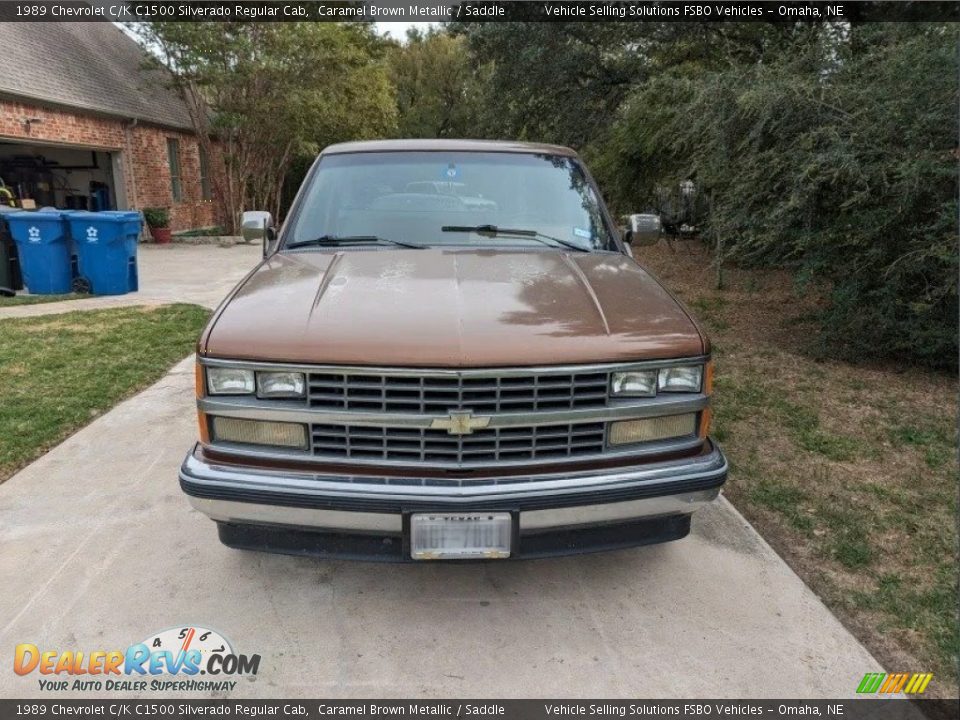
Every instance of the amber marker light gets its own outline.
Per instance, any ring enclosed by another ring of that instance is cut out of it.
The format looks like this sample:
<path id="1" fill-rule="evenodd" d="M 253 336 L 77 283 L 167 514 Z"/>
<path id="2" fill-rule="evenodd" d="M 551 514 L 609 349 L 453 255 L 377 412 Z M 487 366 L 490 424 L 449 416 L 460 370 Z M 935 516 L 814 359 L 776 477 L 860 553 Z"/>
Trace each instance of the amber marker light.
<path id="1" fill-rule="evenodd" d="M 205 381 L 203 368 L 198 359 L 195 365 L 195 389 L 196 397 L 198 401 L 204 396 Z M 198 408 L 197 413 L 200 442 L 208 445 L 210 441 L 208 424 L 206 419 L 206 415 Z"/>
<path id="2" fill-rule="evenodd" d="M 709 433 L 712 417 L 711 409 L 708 407 L 701 412 L 699 433 L 698 434 L 701 439 L 706 439 Z"/>
<path id="3" fill-rule="evenodd" d="M 704 375 L 703 392 L 709 399 L 712 394 L 714 377 L 714 365 L 712 359 L 705 364 Z M 698 433 L 699 437 L 706 439 L 709 433 L 712 419 L 712 409 L 708 406 L 701 412 L 699 432 Z"/>

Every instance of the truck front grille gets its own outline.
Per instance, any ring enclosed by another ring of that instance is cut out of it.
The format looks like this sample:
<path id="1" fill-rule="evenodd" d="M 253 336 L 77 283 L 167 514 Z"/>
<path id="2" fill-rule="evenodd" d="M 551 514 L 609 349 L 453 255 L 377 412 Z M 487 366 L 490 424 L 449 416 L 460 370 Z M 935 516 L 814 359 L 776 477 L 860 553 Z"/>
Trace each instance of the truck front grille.
<path id="1" fill-rule="evenodd" d="M 519 412 L 603 407 L 607 401 L 609 372 L 584 372 L 567 374 L 550 374 L 483 377 L 447 376 L 414 376 L 379 374 L 347 374 L 309 373 L 309 407 L 324 409 L 419 413 L 423 414 L 470 410 L 478 413 Z"/>
<path id="2" fill-rule="evenodd" d="M 315 456 L 326 458 L 377 460 L 403 462 L 466 465 L 473 463 L 522 461 L 548 459 L 559 459 L 598 454 L 604 450 L 605 436 L 605 422 L 590 422 L 561 425 L 547 425 L 479 430 L 465 435 L 451 435 L 445 430 L 391 427 L 317 424 L 311 425 L 312 451 Z"/>

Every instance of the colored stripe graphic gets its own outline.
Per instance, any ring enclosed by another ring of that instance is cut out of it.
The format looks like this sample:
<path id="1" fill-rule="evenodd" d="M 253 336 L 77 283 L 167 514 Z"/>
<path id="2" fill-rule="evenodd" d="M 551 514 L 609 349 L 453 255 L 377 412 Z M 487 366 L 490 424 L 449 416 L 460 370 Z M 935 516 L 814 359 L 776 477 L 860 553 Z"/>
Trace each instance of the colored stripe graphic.
<path id="1" fill-rule="evenodd" d="M 892 691 L 892 689 L 896 684 L 899 679 L 899 674 L 891 673 L 886 676 L 886 679 L 881 686 L 878 692 L 884 694 Z"/>
<path id="2" fill-rule="evenodd" d="M 903 673 L 898 676 L 898 681 L 895 686 L 890 692 L 896 693 L 900 692 L 910 676 L 911 675 L 907 673 Z"/>
<path id="3" fill-rule="evenodd" d="M 867 673 L 864 677 L 857 689 L 856 693 L 867 694 L 876 693 L 885 676 L 885 673 Z"/>
<path id="4" fill-rule="evenodd" d="M 856 693 L 861 694 L 895 694 L 903 692 L 905 694 L 922 694 L 932 679 L 932 673 L 866 673 L 857 688 Z"/>

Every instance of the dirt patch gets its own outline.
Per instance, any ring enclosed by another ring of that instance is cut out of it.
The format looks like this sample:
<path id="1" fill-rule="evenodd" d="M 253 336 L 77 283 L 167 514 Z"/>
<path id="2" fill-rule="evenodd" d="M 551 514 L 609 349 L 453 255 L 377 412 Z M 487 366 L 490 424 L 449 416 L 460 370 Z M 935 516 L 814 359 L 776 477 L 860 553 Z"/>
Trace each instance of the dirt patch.
<path id="1" fill-rule="evenodd" d="M 762 535 L 890 671 L 934 671 L 926 696 L 957 697 L 956 662 L 959 646 L 957 622 L 957 507 L 956 378 L 933 371 L 867 359 L 861 366 L 817 357 L 815 314 L 825 301 L 817 292 L 802 292 L 785 272 L 724 268 L 724 290 L 715 290 L 716 272 L 710 256 L 697 241 L 686 241 L 638 250 L 638 259 L 684 302 L 712 336 L 717 372 L 714 433 L 728 455 L 732 468 L 725 493 Z"/>

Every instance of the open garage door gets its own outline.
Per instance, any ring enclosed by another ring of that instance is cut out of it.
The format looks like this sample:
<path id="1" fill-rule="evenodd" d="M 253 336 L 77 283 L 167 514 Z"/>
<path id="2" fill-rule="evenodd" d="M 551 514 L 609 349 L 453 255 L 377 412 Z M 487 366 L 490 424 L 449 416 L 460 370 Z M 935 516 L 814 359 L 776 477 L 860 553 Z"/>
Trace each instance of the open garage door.
<path id="1" fill-rule="evenodd" d="M 97 210 L 125 209 L 126 202 L 119 176 L 119 152 L 0 139 L 0 179 L 2 183 L 0 202 L 26 208 L 54 207 L 60 209 Z"/>

